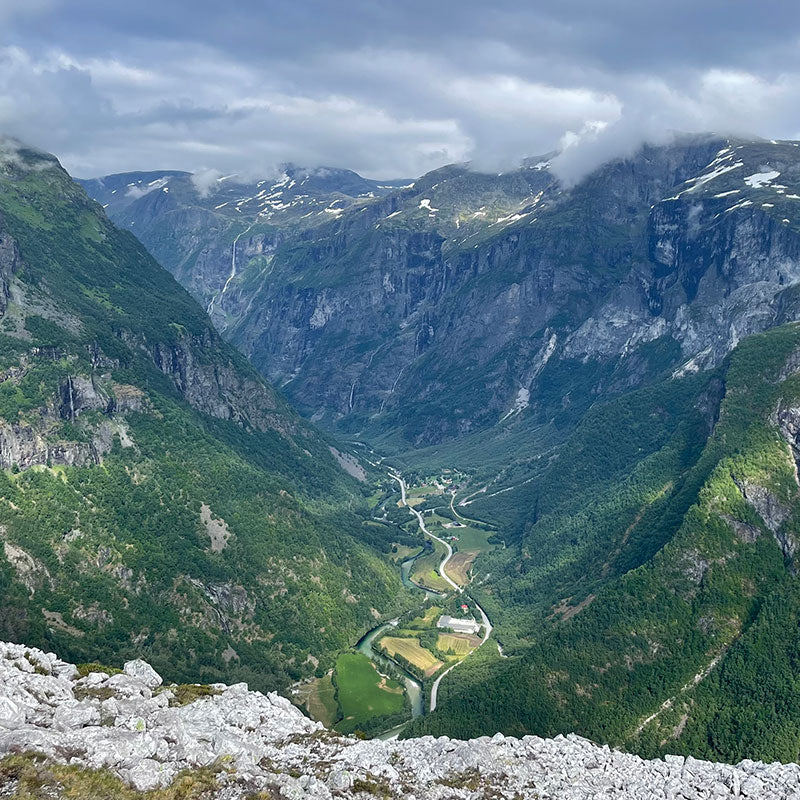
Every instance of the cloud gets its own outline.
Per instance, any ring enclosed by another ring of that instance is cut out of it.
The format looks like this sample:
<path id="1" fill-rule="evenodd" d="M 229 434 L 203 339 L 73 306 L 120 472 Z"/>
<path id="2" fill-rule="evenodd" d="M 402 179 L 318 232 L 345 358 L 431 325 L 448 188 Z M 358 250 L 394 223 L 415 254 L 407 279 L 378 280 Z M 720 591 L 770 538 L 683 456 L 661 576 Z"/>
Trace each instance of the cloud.
<path id="1" fill-rule="evenodd" d="M 5 25 L 9 25 L 15 20 L 27 18 L 37 18 L 42 14 L 51 10 L 53 5 L 52 0 L 0 0 L 0 24 Z"/>
<path id="2" fill-rule="evenodd" d="M 794 112 L 800 105 L 800 73 L 780 75 L 772 81 L 746 72 L 713 69 L 694 75 L 679 88 L 657 78 L 636 79 L 620 87 L 622 103 L 619 119 L 603 125 L 586 124 L 580 131 L 567 131 L 560 141 L 561 154 L 552 160 L 552 169 L 566 185 L 572 185 L 608 159 L 631 156 L 643 143 L 663 144 L 672 140 L 677 133 L 717 133 L 729 136 L 795 138 L 800 132 L 800 121 Z"/>
<path id="3" fill-rule="evenodd" d="M 0 130 L 57 153 L 70 171 L 85 176 L 135 169 L 182 169 L 198 172 L 198 191 L 210 191 L 220 174 L 269 175 L 286 162 L 351 168 L 372 177 L 412 177 L 448 162 L 471 160 L 478 169 L 503 170 L 528 157 L 563 149 L 553 166 L 565 183 L 575 182 L 605 159 L 628 155 L 645 141 L 668 141 L 672 131 L 716 131 L 784 138 L 800 134 L 800 47 L 800 4 L 783 0 L 763 0 L 759 5 L 731 0 L 681 0 L 657 6 L 633 0 L 545 0 L 532 4 L 496 0 L 490 13 L 475 0 L 389 3 L 353 0 L 334 6 L 322 0 L 269 4 L 245 0 L 231 7 L 205 0 L 119 4 L 96 0 L 0 0 L 0 20 L 10 46 L 0 48 Z"/>
<path id="4" fill-rule="evenodd" d="M 204 168 L 194 172 L 191 177 L 192 184 L 200 196 L 204 198 L 210 196 L 218 186 L 223 175 L 219 170 L 212 168 Z"/>

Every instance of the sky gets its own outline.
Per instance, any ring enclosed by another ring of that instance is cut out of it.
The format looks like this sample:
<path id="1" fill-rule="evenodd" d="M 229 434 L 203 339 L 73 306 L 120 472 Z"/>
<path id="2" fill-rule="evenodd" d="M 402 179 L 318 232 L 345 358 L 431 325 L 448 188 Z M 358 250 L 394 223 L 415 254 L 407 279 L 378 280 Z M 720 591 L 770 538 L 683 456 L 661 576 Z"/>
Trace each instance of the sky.
<path id="1" fill-rule="evenodd" d="M 515 167 L 522 158 L 560 151 L 553 165 L 565 181 L 575 180 L 607 159 L 631 154 L 641 143 L 666 141 L 675 131 L 800 139 L 800 4 L 795 0 L 504 0 L 291 0 L 191 0 L 0 0 L 0 132 L 55 153 L 74 176 L 87 177 L 130 170 L 173 169 L 253 176 L 272 174 L 279 164 L 346 167 L 373 178 L 415 177 L 446 163 L 469 161 L 478 169 L 499 171 Z"/>

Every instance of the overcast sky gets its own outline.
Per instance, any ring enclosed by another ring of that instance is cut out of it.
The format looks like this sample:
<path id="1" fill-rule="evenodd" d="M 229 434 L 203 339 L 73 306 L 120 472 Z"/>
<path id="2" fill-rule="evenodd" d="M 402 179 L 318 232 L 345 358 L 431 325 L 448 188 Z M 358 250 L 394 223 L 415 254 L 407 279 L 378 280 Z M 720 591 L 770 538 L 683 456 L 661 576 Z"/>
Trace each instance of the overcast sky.
<path id="1" fill-rule="evenodd" d="M 71 172 L 81 177 L 137 169 L 179 169 L 266 174 L 281 162 L 349 167 L 371 177 L 412 177 L 446 163 L 471 159 L 482 168 L 504 170 L 524 157 L 566 147 L 559 168 L 569 178 L 607 158 L 629 152 L 644 140 L 659 140 L 672 130 L 751 134 L 774 138 L 800 138 L 800 2 L 793 0 L 494 0 L 480 3 L 469 0 L 215 0 L 0 0 L 0 130 L 56 153 Z"/>

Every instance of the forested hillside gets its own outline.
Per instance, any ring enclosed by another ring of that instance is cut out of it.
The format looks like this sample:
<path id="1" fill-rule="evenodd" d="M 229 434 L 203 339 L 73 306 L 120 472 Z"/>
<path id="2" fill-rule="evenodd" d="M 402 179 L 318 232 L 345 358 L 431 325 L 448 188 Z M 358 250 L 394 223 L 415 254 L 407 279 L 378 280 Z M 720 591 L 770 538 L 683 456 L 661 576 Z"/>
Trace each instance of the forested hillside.
<path id="1" fill-rule="evenodd" d="M 404 589 L 381 553 L 389 550 L 387 528 L 365 524 L 367 488 L 340 468 L 328 440 L 301 419 L 237 352 L 221 341 L 203 310 L 128 232 L 117 230 L 52 157 L 6 140 L 0 152 L 0 624 L 0 637 L 60 651 L 75 660 L 115 663 L 141 654 L 172 680 L 247 681 L 255 688 L 277 688 L 327 667 L 332 652 L 356 639 L 378 618 L 404 606 Z"/>
<path id="2" fill-rule="evenodd" d="M 800 600 L 795 564 L 800 506 L 797 465 L 800 448 L 800 327 L 794 323 L 744 340 L 716 370 L 669 381 L 593 410 L 527 495 L 529 521 L 516 540 L 489 569 L 502 571 L 477 595 L 498 620 L 496 632 L 510 657 L 489 656 L 463 664 L 442 686 L 437 712 L 415 722 L 408 734 L 455 732 L 467 737 L 492 732 L 553 734 L 571 731 L 643 753 L 676 752 L 734 761 L 743 758 L 794 760 L 800 748 L 798 692 L 800 645 L 797 616 Z"/>

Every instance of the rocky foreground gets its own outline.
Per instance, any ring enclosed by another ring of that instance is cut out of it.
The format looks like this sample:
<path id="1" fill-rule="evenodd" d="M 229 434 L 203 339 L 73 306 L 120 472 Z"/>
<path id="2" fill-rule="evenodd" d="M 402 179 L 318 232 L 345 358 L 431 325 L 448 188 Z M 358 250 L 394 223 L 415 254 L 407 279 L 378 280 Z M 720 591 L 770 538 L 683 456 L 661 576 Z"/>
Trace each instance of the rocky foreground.
<path id="1" fill-rule="evenodd" d="M 180 790 L 159 797 L 324 799 L 346 797 L 442 800 L 446 798 L 529 798 L 575 800 L 594 798 L 760 798 L 800 798 L 800 766 L 745 761 L 733 767 L 674 756 L 651 761 L 597 746 L 574 735 L 552 739 L 495 737 L 465 741 L 428 737 L 404 741 L 362 741 L 333 734 L 310 720 L 281 696 L 248 691 L 247 685 L 164 686 L 161 678 L 145 661 L 129 661 L 120 674 L 81 670 L 33 647 L 0 643 L 0 797 L 120 797 L 182 784 Z M 195 774 L 204 776 L 201 782 L 187 784 Z"/>

